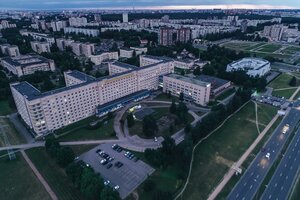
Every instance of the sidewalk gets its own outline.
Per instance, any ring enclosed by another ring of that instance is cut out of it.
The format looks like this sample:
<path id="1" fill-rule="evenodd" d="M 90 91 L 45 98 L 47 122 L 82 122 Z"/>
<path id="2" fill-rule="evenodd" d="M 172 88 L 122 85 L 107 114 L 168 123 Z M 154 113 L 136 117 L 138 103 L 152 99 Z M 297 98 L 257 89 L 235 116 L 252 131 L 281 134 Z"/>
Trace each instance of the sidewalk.
<path id="1" fill-rule="evenodd" d="M 34 165 L 27 155 L 23 149 L 21 152 L 21 153 L 25 160 L 28 164 L 34 173 L 36 177 L 37 177 L 44 187 L 50 196 L 52 200 L 58 200 L 57 196 L 56 195 L 52 190 L 46 181 L 39 172 Z"/>

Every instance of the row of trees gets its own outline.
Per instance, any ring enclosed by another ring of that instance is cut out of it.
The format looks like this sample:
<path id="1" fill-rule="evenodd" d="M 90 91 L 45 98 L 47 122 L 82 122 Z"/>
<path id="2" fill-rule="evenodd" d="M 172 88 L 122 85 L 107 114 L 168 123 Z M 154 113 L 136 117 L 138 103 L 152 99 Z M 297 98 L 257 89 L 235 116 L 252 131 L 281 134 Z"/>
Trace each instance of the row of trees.
<path id="1" fill-rule="evenodd" d="M 73 150 L 69 147 L 64 147 L 60 146 L 59 142 L 52 136 L 51 136 L 46 139 L 45 148 L 47 152 L 51 157 L 55 159 L 58 165 L 65 169 L 67 175 L 70 179 L 76 188 L 78 188 L 82 195 L 87 199 L 96 200 L 100 199 L 115 200 L 119 200 L 120 198 L 118 193 L 111 188 L 107 186 L 106 188 L 104 185 L 103 180 L 99 174 L 95 173 L 91 167 L 86 166 L 83 161 L 74 162 L 75 156 Z"/>

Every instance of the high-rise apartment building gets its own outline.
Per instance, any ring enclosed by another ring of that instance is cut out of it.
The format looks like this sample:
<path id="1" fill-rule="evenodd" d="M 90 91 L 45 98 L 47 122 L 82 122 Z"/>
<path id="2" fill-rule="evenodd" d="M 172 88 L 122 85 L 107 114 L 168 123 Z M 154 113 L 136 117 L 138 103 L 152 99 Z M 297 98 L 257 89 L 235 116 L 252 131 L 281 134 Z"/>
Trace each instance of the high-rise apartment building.
<path id="1" fill-rule="evenodd" d="M 177 34 L 176 41 L 183 43 L 186 43 L 190 41 L 191 39 L 191 29 L 189 28 L 181 28 L 176 30 Z"/>
<path id="2" fill-rule="evenodd" d="M 162 27 L 159 29 L 158 40 L 159 44 L 163 46 L 166 46 L 173 45 L 174 41 L 173 43 L 173 33 L 174 29 L 172 28 L 166 27 Z"/>

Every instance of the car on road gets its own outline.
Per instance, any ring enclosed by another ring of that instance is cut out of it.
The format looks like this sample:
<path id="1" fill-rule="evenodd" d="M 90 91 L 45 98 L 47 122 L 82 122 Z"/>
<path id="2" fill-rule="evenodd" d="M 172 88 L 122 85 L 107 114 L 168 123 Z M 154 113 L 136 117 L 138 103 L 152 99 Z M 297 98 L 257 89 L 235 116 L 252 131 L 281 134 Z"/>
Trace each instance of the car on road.
<path id="1" fill-rule="evenodd" d="M 289 124 L 287 124 L 283 127 L 282 132 L 283 134 L 287 134 L 286 133 L 289 129 Z"/>
<path id="2" fill-rule="evenodd" d="M 270 158 L 270 153 L 268 153 L 264 156 L 269 160 Z"/>
<path id="3" fill-rule="evenodd" d="M 157 142 L 158 142 L 158 141 L 157 137 L 154 137 L 154 141 Z"/>

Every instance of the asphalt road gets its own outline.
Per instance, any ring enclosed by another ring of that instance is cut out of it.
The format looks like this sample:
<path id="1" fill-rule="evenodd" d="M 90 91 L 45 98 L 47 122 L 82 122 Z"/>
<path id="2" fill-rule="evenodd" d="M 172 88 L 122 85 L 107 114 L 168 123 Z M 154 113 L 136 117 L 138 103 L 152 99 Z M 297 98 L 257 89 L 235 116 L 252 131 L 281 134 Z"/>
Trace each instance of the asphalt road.
<path id="1" fill-rule="evenodd" d="M 291 110 L 285 117 L 264 146 L 264 151 L 259 152 L 256 157 L 243 175 L 233 189 L 227 198 L 229 200 L 252 200 L 259 189 L 263 181 L 269 170 L 279 155 L 291 132 L 294 130 L 300 119 L 300 111 L 293 108 Z M 282 134 L 282 130 L 285 124 L 289 124 L 289 130 L 286 134 Z M 268 153 L 270 153 L 270 159 L 268 159 L 264 156 Z"/>
<path id="2" fill-rule="evenodd" d="M 297 177 L 296 175 L 300 167 L 300 128 L 297 131 L 295 136 L 289 146 L 284 156 L 276 170 L 273 176 L 261 198 L 263 200 L 284 200 L 288 199 L 289 194 L 294 183 Z"/>

